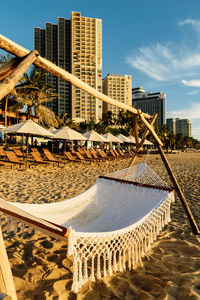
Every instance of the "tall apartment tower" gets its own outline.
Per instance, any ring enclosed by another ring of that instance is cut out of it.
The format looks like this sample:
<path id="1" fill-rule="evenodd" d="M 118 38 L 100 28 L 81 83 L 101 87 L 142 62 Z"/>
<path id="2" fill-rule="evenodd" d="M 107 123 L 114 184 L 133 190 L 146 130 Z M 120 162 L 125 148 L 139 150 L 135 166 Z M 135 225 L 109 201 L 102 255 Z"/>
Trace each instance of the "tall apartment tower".
<path id="1" fill-rule="evenodd" d="M 176 133 L 180 133 L 185 137 L 191 137 L 191 121 L 187 119 L 182 119 L 176 118 Z"/>
<path id="2" fill-rule="evenodd" d="M 113 99 L 125 104 L 132 105 L 132 76 L 130 75 L 112 74 L 108 74 L 103 80 L 103 93 L 112 98 Z M 103 112 L 105 113 L 109 111 L 116 115 L 120 112 L 120 108 L 117 107 L 107 103 L 103 103 Z"/>
<path id="3" fill-rule="evenodd" d="M 71 21 L 72 43 L 71 51 L 72 55 L 72 73 L 77 77 L 102 93 L 102 20 L 84 17 L 82 17 L 80 13 L 76 12 L 72 12 Z M 101 118 L 102 114 L 102 101 L 95 99 L 87 93 L 83 91 L 78 88 L 73 86 L 72 89 L 72 118 L 75 120 L 84 120 L 91 119 L 97 121 Z"/>
<path id="4" fill-rule="evenodd" d="M 185 137 L 191 137 L 191 121 L 187 119 L 172 118 L 168 118 L 167 120 L 167 124 L 169 127 L 170 132 L 172 132 L 176 134 L 180 133 L 181 134 Z"/>
<path id="5" fill-rule="evenodd" d="M 136 107 L 134 108 L 139 109 L 143 112 L 153 116 L 157 112 L 158 116 L 155 122 L 155 124 L 161 127 L 166 124 L 166 94 L 159 92 L 154 93 L 150 92 L 146 92 L 141 88 L 143 87 L 132 88 L 132 104 Z"/>
<path id="6" fill-rule="evenodd" d="M 46 29 L 34 28 L 34 47 L 43 56 L 87 83 L 102 93 L 102 20 L 98 19 L 82 17 L 79 12 L 72 12 L 71 20 L 67 20 L 63 18 L 58 18 L 58 25 L 46 23 Z M 62 113 L 69 113 L 74 121 L 81 121 L 91 119 L 94 121 L 98 121 L 102 115 L 102 101 L 99 100 L 95 101 L 95 99 L 85 92 L 73 86 L 69 83 L 50 74 L 48 77 L 48 81 L 53 87 L 54 92 L 59 94 L 59 98 L 47 104 L 58 116 Z"/>
<path id="7" fill-rule="evenodd" d="M 39 51 L 40 55 L 46 58 L 57 65 L 66 70 L 70 72 L 71 70 L 71 26 L 70 21 L 63 18 L 58 18 L 58 25 L 50 23 L 46 23 L 46 29 L 34 28 L 34 48 Z M 59 95 L 59 97 L 47 103 L 47 105 L 55 114 L 59 116 L 63 113 L 71 113 L 71 84 L 49 73 L 47 77 L 47 81 L 52 87 L 54 93 Z"/>
<path id="8" fill-rule="evenodd" d="M 167 124 L 169 128 L 169 131 L 173 133 L 176 133 L 176 118 L 168 118 L 167 120 Z"/>

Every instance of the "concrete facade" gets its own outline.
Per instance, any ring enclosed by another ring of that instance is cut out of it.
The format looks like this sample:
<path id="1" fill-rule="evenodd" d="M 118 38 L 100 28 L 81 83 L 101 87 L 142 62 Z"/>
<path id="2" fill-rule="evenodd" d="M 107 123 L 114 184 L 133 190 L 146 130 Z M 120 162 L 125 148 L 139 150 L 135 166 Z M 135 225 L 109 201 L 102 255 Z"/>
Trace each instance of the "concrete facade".
<path id="1" fill-rule="evenodd" d="M 108 74 L 103 80 L 103 93 L 108 96 L 122 103 L 128 104 L 128 105 L 132 106 L 132 76 L 130 75 L 112 74 Z M 103 104 L 103 112 L 105 113 L 109 111 L 111 111 L 116 116 L 119 112 L 120 110 L 121 109 L 110 104 L 104 103 Z"/>
<path id="2" fill-rule="evenodd" d="M 166 124 L 166 94 L 159 92 L 154 93 L 150 92 L 145 92 L 142 87 L 132 88 L 132 104 L 136 109 L 140 109 L 143 112 L 153 116 L 157 112 L 158 116 L 155 122 L 155 124 L 161 127 Z"/>

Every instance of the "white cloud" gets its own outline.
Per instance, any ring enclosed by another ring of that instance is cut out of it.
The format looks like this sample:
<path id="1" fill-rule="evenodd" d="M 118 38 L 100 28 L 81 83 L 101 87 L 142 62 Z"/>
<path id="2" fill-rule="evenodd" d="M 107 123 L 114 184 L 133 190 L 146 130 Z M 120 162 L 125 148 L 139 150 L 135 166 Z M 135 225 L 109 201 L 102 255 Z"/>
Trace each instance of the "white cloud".
<path id="1" fill-rule="evenodd" d="M 198 80 L 184 80 L 180 81 L 186 86 L 193 87 L 200 87 L 200 79 L 196 79 Z"/>
<path id="2" fill-rule="evenodd" d="M 141 47 L 126 57 L 126 62 L 132 67 L 141 71 L 145 73 L 152 78 L 159 81 L 173 81 L 176 79 L 180 80 L 185 77 L 186 79 L 181 82 L 187 86 L 187 81 L 191 80 L 195 80 L 195 77 L 197 77 L 200 71 L 200 44 L 196 46 L 191 48 L 183 41 L 182 43 L 167 43 L 163 44 L 157 43 L 157 44 L 144 47 Z M 178 23 L 181 27 L 186 24 L 192 24 L 192 28 L 200 32 L 200 21 L 196 20 L 188 19 Z M 199 34 L 198 36 L 198 41 L 200 42 Z"/>
<path id="3" fill-rule="evenodd" d="M 199 93 L 199 90 L 194 90 L 187 93 L 189 95 L 194 95 Z"/>
<path id="4" fill-rule="evenodd" d="M 189 24 L 193 26 L 193 27 L 196 31 L 200 32 L 200 21 L 198 20 L 191 19 L 187 19 L 178 23 L 181 27 L 182 26 L 186 24 L 187 25 Z"/>
<path id="5" fill-rule="evenodd" d="M 168 112 L 168 117 L 171 118 L 177 118 L 193 120 L 199 120 L 200 122 L 200 101 L 198 104 L 198 102 L 196 103 L 191 103 L 191 106 L 187 108 L 179 110 L 173 111 Z"/>

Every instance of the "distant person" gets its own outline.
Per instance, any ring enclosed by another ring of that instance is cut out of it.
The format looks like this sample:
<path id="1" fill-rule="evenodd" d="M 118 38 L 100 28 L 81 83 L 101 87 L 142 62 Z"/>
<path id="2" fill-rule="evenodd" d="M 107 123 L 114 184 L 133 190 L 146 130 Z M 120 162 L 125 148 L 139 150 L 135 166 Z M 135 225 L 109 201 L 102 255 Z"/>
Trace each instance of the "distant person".
<path id="1" fill-rule="evenodd" d="M 37 148 L 38 144 L 38 140 L 36 138 L 34 141 L 34 144 Z"/>
<path id="2" fill-rule="evenodd" d="M 66 151 L 69 152 L 70 150 L 70 144 L 68 142 L 66 145 Z"/>

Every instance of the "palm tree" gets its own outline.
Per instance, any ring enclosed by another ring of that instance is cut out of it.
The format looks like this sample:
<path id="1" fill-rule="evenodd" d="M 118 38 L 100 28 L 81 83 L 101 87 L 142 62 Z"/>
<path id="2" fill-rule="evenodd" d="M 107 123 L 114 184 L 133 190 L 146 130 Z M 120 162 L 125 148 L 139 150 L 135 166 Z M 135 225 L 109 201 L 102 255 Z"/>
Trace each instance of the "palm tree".
<path id="1" fill-rule="evenodd" d="M 9 94 L 2 99 L 2 102 L 4 102 L 4 126 L 7 127 L 7 115 L 8 105 L 9 99 L 14 100 L 16 99 L 17 95 L 16 91 L 14 88 Z M 8 55 L 1 55 L 0 58 L 0 65 L 3 65 L 7 63 L 12 60 L 13 57 L 11 55 L 7 54 Z"/>
<path id="2" fill-rule="evenodd" d="M 16 86 L 16 90 L 18 95 L 17 104 L 13 106 L 13 109 L 19 108 L 24 108 L 28 119 L 32 116 L 38 117 L 40 123 L 45 126 L 52 127 L 58 127 L 58 121 L 53 111 L 50 110 L 45 104 L 53 100 L 59 96 L 53 93 L 52 88 L 49 84 L 45 83 L 47 74 L 46 73 L 42 73 L 33 68 L 29 74 L 25 73 L 20 83 Z"/>

